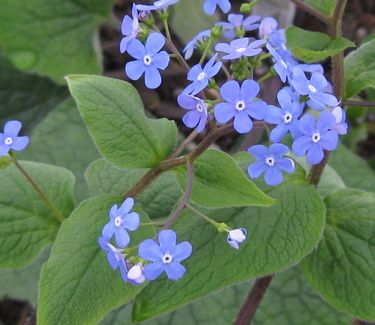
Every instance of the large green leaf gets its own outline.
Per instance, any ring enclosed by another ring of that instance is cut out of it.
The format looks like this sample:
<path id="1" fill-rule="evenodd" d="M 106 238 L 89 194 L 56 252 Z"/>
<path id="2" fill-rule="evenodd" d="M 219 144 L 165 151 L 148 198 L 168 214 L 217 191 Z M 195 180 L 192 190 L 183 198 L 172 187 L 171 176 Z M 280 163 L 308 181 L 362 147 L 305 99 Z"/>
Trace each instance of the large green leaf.
<path id="1" fill-rule="evenodd" d="M 24 126 L 23 131 L 26 132 L 42 118 L 52 109 L 62 101 L 69 95 L 66 87 L 56 85 L 48 79 L 25 73 L 15 69 L 6 57 L 0 53 L 0 124 L 8 120 L 17 119 L 23 122 Z"/>
<path id="2" fill-rule="evenodd" d="M 304 2 L 326 15 L 328 16 L 332 16 L 334 12 L 336 6 L 337 0 L 305 0 Z"/>
<path id="3" fill-rule="evenodd" d="M 129 302 L 145 286 L 135 286 L 123 283 L 119 272 L 111 269 L 107 262 L 105 253 L 100 250 L 97 241 L 102 228 L 108 219 L 108 212 L 110 208 L 119 199 L 106 196 L 87 199 L 73 212 L 71 216 L 62 226 L 52 250 L 50 258 L 43 268 L 41 276 L 37 318 L 40 325 L 60 324 L 79 325 L 86 325 L 95 324 L 105 317 L 111 310 Z M 155 233 L 152 227 L 142 227 L 133 233 L 131 245 L 135 244 L 146 237 L 153 237 Z M 142 222 L 150 220 L 142 212 Z"/>
<path id="4" fill-rule="evenodd" d="M 136 170 L 132 169 L 120 169 L 112 165 L 104 159 L 100 159 L 91 164 L 86 173 L 86 178 L 92 196 L 107 194 L 122 196 L 127 191 L 145 174 L 147 170 L 141 169 Z M 163 174 L 143 192 L 137 200 L 147 214 L 152 219 L 167 217 L 172 210 L 181 194 L 178 188 L 178 184 L 174 175 L 171 171 Z"/>
<path id="5" fill-rule="evenodd" d="M 104 77 L 84 75 L 75 75 L 67 78 L 71 92 L 77 103 L 78 108 L 99 150 L 105 158 L 118 167 L 144 168 L 155 167 L 161 160 L 165 160 L 175 145 L 177 131 L 174 123 L 165 119 L 154 120 L 146 117 L 143 110 L 143 105 L 138 93 L 132 85 L 122 81 Z"/>
<path id="6" fill-rule="evenodd" d="M 88 196 L 88 191 L 84 176 L 84 172 L 90 163 L 99 157 L 99 154 L 89 135 L 76 107 L 72 100 L 67 100 L 47 116 L 34 130 L 30 137 L 30 147 L 20 156 L 27 159 L 61 166 L 67 168 L 73 172 L 77 180 L 75 192 L 77 200 L 80 201 Z"/>
<path id="7" fill-rule="evenodd" d="M 273 204 L 274 200 L 262 192 L 243 172 L 238 166 L 232 157 L 221 151 L 217 150 L 209 149 L 199 158 L 194 163 L 194 177 L 193 184 L 192 201 L 200 205 L 208 207 L 229 207 L 252 206 L 268 206 Z M 186 168 L 181 167 L 176 169 L 177 178 L 183 189 L 186 187 Z"/>
<path id="8" fill-rule="evenodd" d="M 282 188 L 278 193 L 275 189 L 273 193 L 278 200 L 276 204 L 269 208 L 250 207 L 252 208 L 212 210 L 208 215 L 219 222 L 227 222 L 232 228 L 245 227 L 248 232 L 247 240 L 242 246 L 240 250 L 236 251 L 227 244 L 225 234 L 218 233 L 216 229 L 202 219 L 187 212 L 180 217 L 174 227 L 178 234 L 180 239 L 191 241 L 193 248 L 193 254 L 186 262 L 187 274 L 177 282 L 168 281 L 163 277 L 147 286 L 137 298 L 133 314 L 135 320 L 141 321 L 175 309 L 195 299 L 234 283 L 276 272 L 292 266 L 308 254 L 321 238 L 325 217 L 325 208 L 319 197 L 311 186 L 297 185 L 293 186 L 289 185 Z"/>
<path id="9" fill-rule="evenodd" d="M 375 194 L 351 189 L 336 191 L 326 198 L 327 214 L 327 225 L 325 229 L 323 239 L 318 246 L 302 263 L 303 271 L 311 283 L 327 301 L 339 310 L 349 313 L 360 319 L 375 320 L 375 213 Z"/>
<path id="10" fill-rule="evenodd" d="M 22 174 L 13 165 L 3 170 L 0 170 L 1 188 L 0 186 L 0 267 L 16 268 L 24 266 L 37 256 L 43 247 L 54 240 L 60 225 L 53 213 Z M 60 167 L 36 163 L 26 162 L 20 162 L 24 169 L 31 175 L 34 180 L 47 195 L 55 206 L 63 216 L 68 217 L 74 208 L 73 197 L 74 176 L 67 170 Z"/>
<path id="11" fill-rule="evenodd" d="M 345 98 L 349 98 L 354 96 L 364 89 L 369 88 L 375 88 L 375 63 L 374 59 L 375 53 L 375 39 L 365 43 L 355 51 L 351 52 L 345 59 L 344 63 L 345 73 L 345 77 L 346 91 Z"/>
<path id="12" fill-rule="evenodd" d="M 324 33 L 308 31 L 291 25 L 286 31 L 288 48 L 290 48 L 295 56 L 301 60 L 309 63 L 321 61 L 340 52 L 349 47 L 354 47 L 355 45 L 347 39 L 343 37 L 333 39 L 328 35 Z"/>
<path id="13" fill-rule="evenodd" d="M 112 0 L 68 0 L 64 1 L 52 0 L 21 0 L 17 1 L 9 0 L 2 0 L 0 15 L 0 46 L 15 65 L 20 69 L 35 72 L 39 74 L 48 76 L 61 84 L 65 75 L 72 73 L 100 73 L 99 60 L 93 46 L 98 44 L 97 26 L 108 19 Z"/>

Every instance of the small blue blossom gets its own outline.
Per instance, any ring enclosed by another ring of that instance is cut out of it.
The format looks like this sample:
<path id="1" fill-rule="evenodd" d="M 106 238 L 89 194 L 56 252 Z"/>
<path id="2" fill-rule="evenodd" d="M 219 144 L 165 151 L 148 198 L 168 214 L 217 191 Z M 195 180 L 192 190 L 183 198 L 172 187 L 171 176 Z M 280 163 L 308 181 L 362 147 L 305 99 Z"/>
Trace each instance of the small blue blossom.
<path id="1" fill-rule="evenodd" d="M 257 161 L 249 166 L 248 171 L 249 176 L 253 179 L 260 177 L 264 172 L 264 178 L 266 183 L 271 186 L 275 186 L 281 184 L 284 178 L 281 171 L 291 173 L 295 170 L 295 165 L 293 159 L 283 157 L 288 153 L 289 149 L 288 147 L 284 145 L 279 143 L 275 143 L 270 146 L 268 150 L 264 145 L 256 145 L 249 148 L 248 152 L 255 157 Z"/>
<path id="2" fill-rule="evenodd" d="M 171 5 L 173 5 L 179 2 L 181 0 L 157 0 L 159 1 L 155 1 L 153 5 L 142 5 L 140 4 L 136 5 L 137 10 L 142 11 L 163 10 L 161 9 L 165 10 Z"/>
<path id="3" fill-rule="evenodd" d="M 131 80 L 138 80 L 145 73 L 145 83 L 148 88 L 154 89 L 160 86 L 162 79 L 159 70 L 165 70 L 170 61 L 170 57 L 166 51 L 160 51 L 165 43 L 164 37 L 159 33 L 151 33 L 147 39 L 145 46 L 138 40 L 134 39 L 129 42 L 127 50 L 130 55 L 138 60 L 132 61 L 127 63 L 125 69 L 126 73 Z"/>
<path id="4" fill-rule="evenodd" d="M 117 204 L 113 205 L 111 209 L 109 214 L 110 220 L 104 227 L 102 232 L 102 236 L 107 239 L 110 239 L 114 234 L 117 245 L 121 248 L 125 248 L 130 243 L 130 238 L 127 230 L 131 231 L 135 231 L 139 226 L 140 222 L 140 218 L 138 213 L 134 212 L 130 212 L 132 209 L 135 201 L 131 198 L 127 198 L 123 203 L 119 209 Z"/>
<path id="5" fill-rule="evenodd" d="M 223 85 L 220 90 L 220 93 L 225 102 L 217 104 L 214 111 L 214 116 L 219 123 L 224 124 L 228 122 L 234 117 L 234 129 L 240 133 L 246 133 L 250 132 L 253 126 L 252 118 L 259 120 L 263 120 L 266 115 L 267 109 L 267 104 L 263 101 L 255 99 L 260 90 L 259 84 L 253 80 L 245 80 L 240 87 L 238 81 L 230 80 Z"/>
<path id="6" fill-rule="evenodd" d="M 219 6 L 221 10 L 225 13 L 227 13 L 229 12 L 231 8 L 231 4 L 229 0 L 205 0 L 203 8 L 205 13 L 208 15 L 213 15 L 215 12 L 217 6 Z"/>
<path id="7" fill-rule="evenodd" d="M 119 269 L 123 280 L 125 282 L 129 281 L 128 280 L 127 275 L 128 271 L 125 259 L 123 255 L 120 250 L 116 248 L 111 244 L 110 244 L 108 239 L 102 236 L 98 239 L 99 247 L 100 245 L 101 249 L 105 251 L 107 255 L 107 259 L 109 264 L 113 270 Z"/>
<path id="8" fill-rule="evenodd" d="M 209 38 L 211 35 L 211 31 L 209 30 L 205 30 L 196 35 L 190 42 L 188 42 L 183 51 L 184 53 L 184 58 L 187 60 L 191 58 L 193 54 L 194 50 L 199 42 L 202 42 Z"/>
<path id="9" fill-rule="evenodd" d="M 187 80 L 192 81 L 192 83 L 186 87 L 183 93 L 194 95 L 205 89 L 208 85 L 209 79 L 215 76 L 220 70 L 222 66 L 221 62 L 215 62 L 217 58 L 218 54 L 215 54 L 206 64 L 203 69 L 199 63 L 191 68 L 187 76 Z"/>
<path id="10" fill-rule="evenodd" d="M 346 135 L 348 131 L 348 125 L 346 121 L 346 114 L 344 110 L 341 107 L 337 106 L 331 110 L 331 112 L 335 118 L 336 122 L 336 123 L 332 128 L 340 135 Z"/>
<path id="11" fill-rule="evenodd" d="M 299 123 L 298 119 L 303 112 L 304 104 L 299 102 L 298 98 L 296 99 L 294 95 L 290 93 L 290 88 L 285 87 L 278 92 L 277 97 L 281 108 L 276 107 L 272 105 L 269 105 L 267 114 L 265 118 L 265 121 L 271 124 L 276 124 L 276 127 L 272 129 L 270 134 L 270 138 L 272 142 L 280 142 L 289 131 L 294 139 L 300 135 L 299 127 Z"/>
<path id="12" fill-rule="evenodd" d="M 159 246 L 155 241 L 148 239 L 142 242 L 139 246 L 139 256 L 144 259 L 152 262 L 152 263 L 145 265 L 143 271 L 144 276 L 149 280 L 154 280 L 164 272 L 166 272 L 167 276 L 170 280 L 177 280 L 183 276 L 186 271 L 185 267 L 180 264 L 180 262 L 188 258 L 192 252 L 192 247 L 190 243 L 186 241 L 180 243 L 176 245 L 176 233 L 171 230 L 162 230 L 158 235 Z"/>
<path id="13" fill-rule="evenodd" d="M 333 107 L 338 105 L 338 100 L 334 95 L 323 92 L 326 87 L 327 87 L 328 83 L 323 74 L 317 72 L 313 72 L 310 81 L 306 76 L 305 72 L 298 66 L 293 69 L 293 73 L 291 81 L 292 86 L 296 89 L 299 94 L 309 96 L 309 100 L 307 103 L 310 107 L 319 110 L 323 110 L 327 106 Z"/>
<path id="14" fill-rule="evenodd" d="M 259 26 L 259 23 L 260 17 L 255 15 L 251 16 L 248 17 L 244 19 L 244 16 L 240 14 L 229 14 L 228 17 L 228 22 L 219 22 L 215 24 L 223 27 L 224 34 L 223 34 L 225 38 L 232 39 L 236 38 L 236 31 L 238 30 L 242 30 L 245 32 L 256 30 Z"/>
<path id="15" fill-rule="evenodd" d="M 278 26 L 278 22 L 272 17 L 265 17 L 261 22 L 259 28 L 259 37 L 262 38 L 266 38 L 276 30 Z"/>
<path id="16" fill-rule="evenodd" d="M 285 31 L 284 29 L 280 29 L 272 32 L 268 35 L 268 41 L 278 50 L 282 50 L 287 51 L 288 49 L 286 45 L 286 36 Z"/>
<path id="17" fill-rule="evenodd" d="M 274 68 L 277 73 L 279 76 L 282 82 L 286 82 L 287 80 L 291 81 L 291 74 L 292 68 L 299 64 L 298 63 L 287 51 L 280 53 L 275 49 L 268 43 L 266 47 L 271 55 L 272 55 L 274 63 Z"/>
<path id="18" fill-rule="evenodd" d="M 180 107 L 188 111 L 183 117 L 182 122 L 189 128 L 195 128 L 196 126 L 196 131 L 199 133 L 203 131 L 205 127 L 208 116 L 207 109 L 207 105 L 200 98 L 182 93 L 178 96 L 177 100 Z"/>
<path id="19" fill-rule="evenodd" d="M 233 60 L 238 59 L 243 56 L 248 57 L 255 56 L 262 52 L 262 48 L 259 47 L 263 46 L 266 42 L 263 40 L 258 40 L 251 42 L 249 38 L 239 38 L 241 39 L 236 39 L 230 42 L 230 44 L 224 43 L 219 43 L 215 46 L 215 50 L 221 52 L 228 53 L 221 59 L 228 60 Z"/>
<path id="20" fill-rule="evenodd" d="M 238 250 L 239 249 L 239 245 L 246 240 L 247 236 L 247 230 L 244 228 L 238 228 L 240 229 L 236 229 L 229 231 L 228 232 L 227 241 L 230 246 Z"/>
<path id="21" fill-rule="evenodd" d="M 121 27 L 122 33 L 125 37 L 122 38 L 120 45 L 120 51 L 121 53 L 125 53 L 127 49 L 128 43 L 132 40 L 137 38 L 139 31 L 138 11 L 137 10 L 135 4 L 133 4 L 132 13 L 133 18 L 130 17 L 126 15 L 123 20 L 122 23 Z"/>
<path id="22" fill-rule="evenodd" d="M 338 144 L 338 133 L 333 129 L 336 123 L 336 120 L 334 116 L 331 112 L 325 111 L 320 116 L 317 122 L 315 122 L 315 118 L 309 114 L 304 115 L 301 119 L 299 124 L 299 128 L 303 135 L 294 141 L 292 147 L 293 152 L 297 157 L 306 154 L 308 163 L 312 165 L 320 163 L 324 159 L 324 154 L 323 150 L 334 151 Z"/>
<path id="23" fill-rule="evenodd" d="M 20 151 L 24 150 L 27 146 L 29 142 L 29 137 L 25 136 L 18 137 L 18 135 L 22 127 L 22 123 L 18 121 L 14 120 L 8 122 L 5 124 L 3 133 L 0 133 L 0 157 L 4 156 L 8 154 L 10 150 Z"/>

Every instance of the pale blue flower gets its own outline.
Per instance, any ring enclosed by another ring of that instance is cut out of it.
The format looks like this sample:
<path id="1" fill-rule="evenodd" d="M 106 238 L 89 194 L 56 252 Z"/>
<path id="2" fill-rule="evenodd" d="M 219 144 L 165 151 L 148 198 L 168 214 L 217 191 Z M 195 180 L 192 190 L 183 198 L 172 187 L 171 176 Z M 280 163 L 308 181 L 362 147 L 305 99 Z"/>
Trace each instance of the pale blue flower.
<path id="1" fill-rule="evenodd" d="M 255 56 L 262 52 L 262 47 L 266 42 L 263 40 L 258 40 L 252 41 L 248 38 L 239 38 L 241 39 L 236 39 L 230 42 L 230 44 L 226 43 L 218 43 L 215 47 L 216 51 L 227 53 L 222 59 L 227 60 L 233 60 L 238 59 L 242 57 L 250 57 Z"/>
<path id="2" fill-rule="evenodd" d="M 14 120 L 8 122 L 5 124 L 3 133 L 0 133 L 0 157 L 4 156 L 8 154 L 10 150 L 19 151 L 24 150 L 27 146 L 29 142 L 29 137 L 25 136 L 18 136 L 19 133 L 22 127 L 22 123 L 18 121 Z"/>
<path id="3" fill-rule="evenodd" d="M 133 18 L 130 17 L 126 15 L 123 20 L 121 27 L 122 34 L 126 37 L 122 38 L 120 45 L 120 51 L 121 53 L 125 53 L 127 49 L 128 45 L 128 43 L 132 40 L 137 38 L 139 31 L 138 11 L 137 10 L 135 4 L 133 4 L 132 13 Z"/>

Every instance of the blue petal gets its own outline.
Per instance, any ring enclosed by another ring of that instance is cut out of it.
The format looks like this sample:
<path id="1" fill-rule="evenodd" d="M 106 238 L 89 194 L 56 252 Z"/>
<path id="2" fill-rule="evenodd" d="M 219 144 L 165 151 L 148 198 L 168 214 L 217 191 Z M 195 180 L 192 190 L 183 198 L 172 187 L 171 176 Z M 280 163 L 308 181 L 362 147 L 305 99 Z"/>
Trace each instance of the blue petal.
<path id="1" fill-rule="evenodd" d="M 315 119 L 312 115 L 308 114 L 305 114 L 301 119 L 299 123 L 299 127 L 301 131 L 302 132 L 307 135 L 312 135 L 315 131 Z"/>
<path id="2" fill-rule="evenodd" d="M 242 100 L 249 101 L 257 96 L 260 91 L 260 87 L 258 83 L 256 81 L 247 79 L 249 80 L 246 80 L 242 83 L 240 92 Z"/>
<path id="3" fill-rule="evenodd" d="M 123 225 L 124 227 L 125 228 L 131 231 L 136 231 L 134 230 L 138 229 L 140 222 L 140 218 L 138 213 L 134 212 L 127 214 L 125 217 Z"/>
<path id="4" fill-rule="evenodd" d="M 160 33 L 154 32 L 152 33 L 151 33 L 147 39 L 145 47 L 147 51 L 147 54 L 155 54 L 160 51 L 163 46 L 164 46 L 165 42 L 164 36 Z"/>
<path id="5" fill-rule="evenodd" d="M 170 61 L 170 58 L 167 52 L 166 51 L 162 51 L 162 52 L 155 54 L 152 59 L 153 64 L 159 69 L 163 70 L 166 69 Z"/>
<path id="6" fill-rule="evenodd" d="M 267 112 L 265 118 L 264 118 L 267 123 L 274 124 L 279 124 L 283 122 L 283 115 L 281 109 L 277 107 L 272 105 L 268 105 L 267 110 Z"/>
<path id="7" fill-rule="evenodd" d="M 112 237 L 115 232 L 116 229 L 113 223 L 114 222 L 109 222 L 103 227 L 102 234 L 103 237 L 108 240 Z"/>
<path id="8" fill-rule="evenodd" d="M 129 245 L 130 239 L 130 238 L 126 230 L 125 229 L 120 227 L 115 230 L 115 239 L 118 246 L 123 249 L 124 248 Z"/>
<path id="9" fill-rule="evenodd" d="M 320 138 L 319 144 L 325 149 L 331 151 L 335 150 L 337 147 L 339 139 L 337 132 L 333 131 L 329 131 L 322 135 L 321 136 L 321 140 Z"/>
<path id="10" fill-rule="evenodd" d="M 195 128 L 199 122 L 200 117 L 201 115 L 198 111 L 192 110 L 190 111 L 189 111 L 183 116 L 182 120 L 185 125 L 189 128 Z"/>
<path id="11" fill-rule="evenodd" d="M 203 131 L 206 125 L 207 120 L 208 116 L 209 115 L 205 112 L 206 113 L 202 113 L 200 119 L 198 126 L 196 128 L 196 132 L 200 133 L 201 132 Z"/>
<path id="12" fill-rule="evenodd" d="M 198 64 L 194 66 L 189 70 L 187 77 L 188 80 L 192 81 L 196 80 L 199 74 L 203 71 L 201 65 Z"/>
<path id="13" fill-rule="evenodd" d="M 322 113 L 321 114 L 317 122 L 317 128 L 320 133 L 324 133 L 334 125 L 336 124 L 336 120 L 334 116 L 331 112 L 327 111 L 326 111 Z"/>
<path id="14" fill-rule="evenodd" d="M 29 142 L 29 137 L 25 136 L 21 136 L 23 137 L 18 137 L 14 139 L 14 141 L 11 146 L 11 149 L 16 151 L 20 151 L 26 148 Z"/>
<path id="15" fill-rule="evenodd" d="M 121 53 L 125 53 L 127 50 L 129 42 L 134 39 L 132 36 L 128 36 L 123 38 L 122 39 L 120 43 L 120 51 Z"/>
<path id="16" fill-rule="evenodd" d="M 176 244 L 176 234 L 173 230 L 165 229 L 167 230 L 162 230 L 159 234 L 158 239 L 160 244 L 160 248 L 161 252 L 166 253 L 168 252 L 172 254 L 174 251 Z"/>
<path id="17" fill-rule="evenodd" d="M 251 164 L 248 168 L 248 173 L 251 178 L 254 179 L 258 178 L 266 169 L 267 167 L 264 161 L 258 161 L 256 162 Z"/>
<path id="18" fill-rule="evenodd" d="M 265 102 L 261 100 L 258 100 L 256 101 L 247 102 L 246 105 L 246 112 L 253 118 L 259 120 L 263 120 L 268 112 L 268 106 Z"/>
<path id="19" fill-rule="evenodd" d="M 131 61 L 126 64 L 125 69 L 126 74 L 130 79 L 134 80 L 138 80 L 142 75 L 145 71 L 145 66 L 142 61 L 138 60 L 134 61 Z"/>
<path id="20" fill-rule="evenodd" d="M 192 251 L 192 246 L 189 242 L 185 241 L 177 245 L 176 245 L 173 256 L 173 260 L 179 262 L 180 262 L 186 259 L 191 255 Z"/>
<path id="21" fill-rule="evenodd" d="M 307 152 L 307 162 L 311 165 L 317 164 L 321 162 L 322 161 L 324 157 L 324 153 L 320 145 L 318 144 L 312 144 L 309 148 Z"/>
<path id="22" fill-rule="evenodd" d="M 242 112 L 237 112 L 234 118 L 234 128 L 238 133 L 243 134 L 250 132 L 253 127 L 253 123 L 251 119 L 246 111 L 240 111 Z"/>
<path id="23" fill-rule="evenodd" d="M 162 79 L 159 71 L 156 67 L 152 66 L 148 66 L 145 70 L 145 84 L 147 88 L 151 89 L 155 89 L 159 87 L 161 85 Z"/>
<path id="24" fill-rule="evenodd" d="M 222 62 L 218 62 L 210 68 L 208 69 L 205 68 L 206 73 L 208 78 L 211 78 L 215 76 L 220 70 L 222 66 Z"/>
<path id="25" fill-rule="evenodd" d="M 174 281 L 179 279 L 184 275 L 186 271 L 185 267 L 178 263 L 172 263 L 165 266 L 165 270 L 169 279 Z"/>
<path id="26" fill-rule="evenodd" d="M 272 144 L 269 149 L 269 153 L 273 155 L 273 156 L 278 158 L 283 156 L 287 154 L 289 152 L 289 148 L 285 145 L 280 143 L 274 143 L 276 144 Z"/>
<path id="27" fill-rule="evenodd" d="M 138 253 L 140 257 L 146 260 L 153 261 L 153 262 L 160 261 L 163 255 L 160 249 L 159 245 L 157 245 L 154 241 L 150 239 L 146 239 L 140 244 L 138 249 Z"/>
<path id="28" fill-rule="evenodd" d="M 218 43 L 217 45 L 216 43 L 215 50 L 218 52 L 231 53 L 232 51 L 232 49 L 230 45 L 226 43 Z"/>
<path id="29" fill-rule="evenodd" d="M 290 109 L 292 105 L 292 100 L 291 96 L 287 87 L 284 87 L 278 92 L 277 97 L 279 103 L 281 107 Z"/>
<path id="30" fill-rule="evenodd" d="M 312 72 L 311 83 L 317 90 L 321 90 L 325 88 L 328 84 L 328 83 L 326 79 L 323 74 L 315 72 L 313 74 Z"/>
<path id="31" fill-rule="evenodd" d="M 258 160 L 264 160 L 269 154 L 268 149 L 263 145 L 252 145 L 248 150 L 248 152 L 252 155 Z"/>
<path id="32" fill-rule="evenodd" d="M 209 0 L 205 0 L 203 10 L 204 8 L 204 12 L 208 15 L 213 15 L 216 9 L 216 5 L 215 1 Z"/>
<path id="33" fill-rule="evenodd" d="M 282 158 L 277 160 L 277 168 L 278 168 L 285 171 L 285 172 L 290 173 L 294 172 L 295 168 L 295 165 L 293 160 L 289 158 Z"/>
<path id="34" fill-rule="evenodd" d="M 300 156 L 304 155 L 311 145 L 311 141 L 310 137 L 303 136 L 299 138 L 298 138 L 293 142 L 292 149 L 293 152 L 296 156 Z"/>
<path id="35" fill-rule="evenodd" d="M 121 26 L 121 30 L 123 35 L 127 36 L 131 34 L 132 32 L 133 21 L 132 18 L 126 15 L 123 19 Z"/>
<path id="36" fill-rule="evenodd" d="M 157 262 L 145 265 L 143 270 L 143 274 L 146 278 L 148 280 L 152 281 L 159 277 L 163 272 L 165 268 L 164 264 L 160 261 L 161 262 Z"/>
<path id="37" fill-rule="evenodd" d="M 22 127 L 22 123 L 16 120 L 14 120 L 6 123 L 4 127 L 4 135 L 5 139 L 7 137 L 16 138 Z"/>
<path id="38" fill-rule="evenodd" d="M 118 216 L 119 212 L 118 214 L 118 208 L 117 204 L 116 204 L 112 206 L 109 213 L 110 220 L 111 220 L 115 221 L 113 220 Z"/>
<path id="39" fill-rule="evenodd" d="M 138 40 L 136 39 L 134 39 L 130 41 L 127 48 L 128 53 L 133 57 L 139 60 L 142 60 L 143 62 L 143 59 L 146 53 L 144 45 Z"/>
<path id="40" fill-rule="evenodd" d="M 272 129 L 272 130 L 270 134 L 270 138 L 272 142 L 280 142 L 284 138 L 287 133 L 289 129 L 288 127 L 282 124 L 281 124 Z"/>
<path id="41" fill-rule="evenodd" d="M 228 0 L 219 0 L 218 3 L 219 7 L 221 8 L 224 13 L 228 13 L 230 11 L 231 7 L 230 1 Z"/>
<path id="42" fill-rule="evenodd" d="M 240 94 L 240 87 L 237 81 L 233 80 L 231 80 L 223 84 L 220 90 L 220 93 L 224 100 L 228 102 L 233 104 L 237 102 L 239 98 Z"/>
<path id="43" fill-rule="evenodd" d="M 127 198 L 122 204 L 120 208 L 119 209 L 118 213 L 124 216 L 125 215 L 130 212 L 134 205 L 134 199 L 132 198 Z"/>
<path id="44" fill-rule="evenodd" d="M 234 117 L 236 113 L 236 110 L 232 104 L 222 103 L 220 103 L 215 106 L 214 113 L 215 118 L 219 123 L 224 124 L 226 123 Z"/>
<path id="45" fill-rule="evenodd" d="M 183 93 L 177 97 L 177 101 L 180 107 L 187 110 L 191 110 L 196 109 L 196 103 L 193 96 Z"/>
<path id="46" fill-rule="evenodd" d="M 268 185 L 272 186 L 276 186 L 282 183 L 284 178 L 283 177 L 282 173 L 275 167 L 270 167 L 266 169 L 265 176 L 265 181 Z"/>

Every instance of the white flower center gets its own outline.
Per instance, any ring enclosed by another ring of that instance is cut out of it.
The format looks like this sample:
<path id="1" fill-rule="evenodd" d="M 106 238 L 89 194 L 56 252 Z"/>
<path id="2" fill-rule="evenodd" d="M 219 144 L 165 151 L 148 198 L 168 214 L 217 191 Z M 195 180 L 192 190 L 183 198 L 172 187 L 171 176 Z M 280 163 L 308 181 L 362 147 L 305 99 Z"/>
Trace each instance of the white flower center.
<path id="1" fill-rule="evenodd" d="M 317 132 L 312 135 L 312 140 L 314 143 L 318 143 L 320 141 L 321 137 L 319 133 Z"/>
<path id="2" fill-rule="evenodd" d="M 314 86 L 310 85 L 308 86 L 309 90 L 313 93 L 316 93 L 317 91 L 317 90 Z"/>
<path id="3" fill-rule="evenodd" d="M 162 258 L 162 262 L 165 264 L 169 264 L 171 263 L 173 259 L 172 255 L 171 255 L 168 253 L 166 253 Z"/>
<path id="4" fill-rule="evenodd" d="M 285 61 L 284 60 L 280 60 L 280 63 L 286 70 L 288 67 Z"/>
<path id="5" fill-rule="evenodd" d="M 243 111 L 246 107 L 246 105 L 244 101 L 241 100 L 237 102 L 235 106 L 238 111 Z"/>
<path id="6" fill-rule="evenodd" d="M 288 124 L 292 121 L 293 117 L 291 113 L 286 113 L 284 116 L 284 121 L 287 125 Z"/>
<path id="7" fill-rule="evenodd" d="M 11 137 L 7 137 L 4 142 L 6 146 L 7 145 L 11 145 L 13 143 L 13 139 Z"/>
<path id="8" fill-rule="evenodd" d="M 122 218 L 119 216 L 118 215 L 115 219 L 114 223 L 116 227 L 120 227 L 122 223 Z"/>
<path id="9" fill-rule="evenodd" d="M 144 64 L 148 66 L 152 63 L 152 59 L 150 55 L 145 55 L 143 59 Z"/>
<path id="10" fill-rule="evenodd" d="M 242 53 L 246 51 L 246 48 L 243 47 L 241 48 L 236 49 L 237 54 L 238 53 Z"/>
<path id="11" fill-rule="evenodd" d="M 273 167 L 275 164 L 275 159 L 272 157 L 267 157 L 266 160 L 266 164 L 271 167 Z"/>
<path id="12" fill-rule="evenodd" d="M 199 102 L 196 106 L 197 111 L 199 112 L 203 112 L 204 110 L 204 106 L 200 103 Z"/>
<path id="13" fill-rule="evenodd" d="M 205 78 L 206 78 L 206 76 L 205 72 L 202 72 L 198 75 L 197 80 L 201 81 L 199 80 L 201 80 Z"/>

